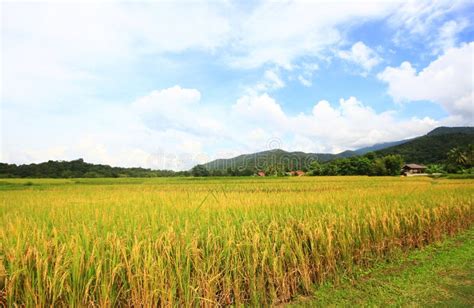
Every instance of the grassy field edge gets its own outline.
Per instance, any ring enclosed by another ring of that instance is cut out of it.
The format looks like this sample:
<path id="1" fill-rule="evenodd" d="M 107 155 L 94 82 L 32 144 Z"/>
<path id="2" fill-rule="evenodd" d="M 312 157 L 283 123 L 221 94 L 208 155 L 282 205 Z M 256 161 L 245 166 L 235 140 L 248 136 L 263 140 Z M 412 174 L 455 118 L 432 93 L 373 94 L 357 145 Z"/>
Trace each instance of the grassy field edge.
<path id="1" fill-rule="evenodd" d="M 474 227 L 471 228 L 455 236 L 429 245 L 421 249 L 409 252 L 401 256 L 393 258 L 388 262 L 379 264 L 363 272 L 358 273 L 356 278 L 345 277 L 338 283 L 326 283 L 315 288 L 314 293 L 310 296 L 298 298 L 284 306 L 291 307 L 361 306 L 427 306 L 450 307 L 474 307 Z"/>

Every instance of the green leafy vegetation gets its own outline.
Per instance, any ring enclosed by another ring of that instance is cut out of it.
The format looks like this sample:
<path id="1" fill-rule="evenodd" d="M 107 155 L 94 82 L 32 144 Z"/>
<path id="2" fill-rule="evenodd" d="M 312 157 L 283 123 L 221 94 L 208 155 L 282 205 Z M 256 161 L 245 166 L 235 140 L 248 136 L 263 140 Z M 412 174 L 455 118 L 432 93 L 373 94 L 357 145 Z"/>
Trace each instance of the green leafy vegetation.
<path id="1" fill-rule="evenodd" d="M 208 170 L 202 165 L 197 165 L 191 169 L 191 174 L 196 177 L 209 176 L 210 174 Z"/>
<path id="2" fill-rule="evenodd" d="M 373 153 L 369 153 L 363 156 L 340 159 L 338 159 L 322 164 L 318 162 L 313 162 L 310 166 L 308 175 L 368 175 L 374 176 L 395 175 L 399 175 L 404 161 L 400 155 L 389 155 L 382 157 L 378 157 Z"/>

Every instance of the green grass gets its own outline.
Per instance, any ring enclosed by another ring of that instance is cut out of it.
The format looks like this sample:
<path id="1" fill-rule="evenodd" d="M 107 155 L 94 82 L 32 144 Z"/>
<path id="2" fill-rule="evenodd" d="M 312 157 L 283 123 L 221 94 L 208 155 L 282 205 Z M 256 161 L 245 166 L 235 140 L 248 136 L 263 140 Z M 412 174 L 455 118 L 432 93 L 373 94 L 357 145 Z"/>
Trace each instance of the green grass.
<path id="1" fill-rule="evenodd" d="M 447 175 L 447 178 L 450 179 L 474 179 L 474 174 L 451 174 Z"/>
<path id="2" fill-rule="evenodd" d="M 456 237 L 432 244 L 420 250 L 414 251 L 406 255 L 393 259 L 388 263 L 382 263 L 368 271 L 359 273 L 358 277 L 350 279 L 347 277 L 339 283 L 327 283 L 317 288 L 312 296 L 299 299 L 287 306 L 296 307 L 358 306 L 425 306 L 448 307 L 474 307 L 474 227 Z"/>

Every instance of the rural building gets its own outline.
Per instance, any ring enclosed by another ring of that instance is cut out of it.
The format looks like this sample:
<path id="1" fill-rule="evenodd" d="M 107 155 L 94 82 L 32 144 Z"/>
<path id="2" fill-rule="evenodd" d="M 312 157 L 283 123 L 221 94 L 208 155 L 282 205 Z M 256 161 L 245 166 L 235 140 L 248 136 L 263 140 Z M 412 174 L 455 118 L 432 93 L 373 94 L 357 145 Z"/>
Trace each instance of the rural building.
<path id="1" fill-rule="evenodd" d="M 405 164 L 402 168 L 402 174 L 407 176 L 411 175 L 424 174 L 427 167 L 423 165 L 413 164 Z"/>
<path id="2" fill-rule="evenodd" d="M 305 172 L 301 170 L 296 170 L 298 171 L 291 171 L 290 174 L 292 176 L 301 176 L 305 175 Z"/>
<path id="3" fill-rule="evenodd" d="M 263 176 L 265 176 L 265 172 L 261 171 L 259 171 L 258 173 L 257 171 L 257 176 L 265 177 Z"/>

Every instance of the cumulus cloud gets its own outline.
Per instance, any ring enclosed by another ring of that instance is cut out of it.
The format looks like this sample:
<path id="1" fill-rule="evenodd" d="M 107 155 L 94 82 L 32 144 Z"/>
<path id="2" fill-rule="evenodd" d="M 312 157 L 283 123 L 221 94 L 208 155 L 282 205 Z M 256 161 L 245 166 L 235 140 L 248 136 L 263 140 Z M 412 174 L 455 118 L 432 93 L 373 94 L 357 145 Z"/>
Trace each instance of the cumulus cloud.
<path id="1" fill-rule="evenodd" d="M 174 129 L 204 133 L 211 131 L 219 130 L 220 126 L 219 122 L 204 113 L 204 107 L 200 106 L 201 94 L 198 90 L 182 88 L 176 85 L 170 88 L 159 90 L 155 90 L 150 93 L 135 100 L 131 105 L 133 110 L 142 117 L 147 126 L 155 130 Z"/>
<path id="2" fill-rule="evenodd" d="M 311 114 L 300 114 L 292 120 L 292 125 L 299 134 L 317 141 L 325 146 L 325 151 L 335 152 L 349 149 L 353 149 L 385 141 L 404 139 L 412 136 L 421 135 L 431 128 L 436 127 L 437 121 L 429 118 L 420 119 L 414 118 L 407 120 L 398 120 L 397 115 L 395 111 L 387 111 L 379 113 L 375 112 L 371 107 L 365 105 L 354 97 L 346 99 L 340 99 L 338 106 L 332 106 L 328 101 L 322 100 L 315 104 Z"/>
<path id="3" fill-rule="evenodd" d="M 353 47 L 349 50 L 338 51 L 338 56 L 342 59 L 360 66 L 363 70 L 362 74 L 365 75 L 372 70 L 373 67 L 379 64 L 382 60 L 380 56 L 373 50 L 369 47 L 364 44 L 364 43 L 360 41 L 351 46 Z"/>
<path id="4" fill-rule="evenodd" d="M 474 45 L 474 41 L 468 44 L 464 44 L 457 48 L 451 48 L 419 72 L 412 66 L 410 62 L 404 62 L 398 67 L 388 67 L 378 75 L 378 78 L 388 84 L 388 92 L 397 102 L 404 102 L 428 100 L 440 105 L 452 115 L 462 117 L 464 120 L 465 124 L 472 124 L 474 117 L 474 109 L 473 105 L 474 99 L 473 63 Z"/>
<path id="5" fill-rule="evenodd" d="M 191 105 L 195 104 L 199 102 L 201 98 L 201 94 L 198 90 L 194 89 L 184 89 L 177 85 L 170 88 L 165 89 L 161 90 L 154 90 L 149 94 L 145 96 L 139 98 L 132 104 L 137 108 L 145 112 L 153 112 L 160 111 L 163 107 L 166 108 L 182 105 Z"/>
<path id="6" fill-rule="evenodd" d="M 279 103 L 267 94 L 256 96 L 244 96 L 235 103 L 232 109 L 233 113 L 237 115 L 243 123 L 239 131 L 241 135 L 247 136 L 254 141 L 256 136 L 260 137 L 260 149 L 257 148 L 253 150 L 261 150 L 266 143 L 262 142 L 262 138 L 277 138 L 282 142 L 282 147 L 288 150 L 309 150 L 334 153 L 348 149 L 353 149 L 377 143 L 402 139 L 421 135 L 440 124 L 440 122 L 428 117 L 420 119 L 415 117 L 407 120 L 399 120 L 395 111 L 376 112 L 370 107 L 365 105 L 354 97 L 340 100 L 337 106 L 333 106 L 326 100 L 319 101 L 314 105 L 311 113 L 301 113 L 293 116 L 285 113 Z"/>
<path id="7" fill-rule="evenodd" d="M 280 105 L 271 97 L 267 93 L 260 95 L 247 95 L 238 99 L 236 103 L 232 106 L 232 110 L 239 118 L 259 124 L 264 123 L 267 125 L 276 127 L 284 124 L 287 118 Z"/>

